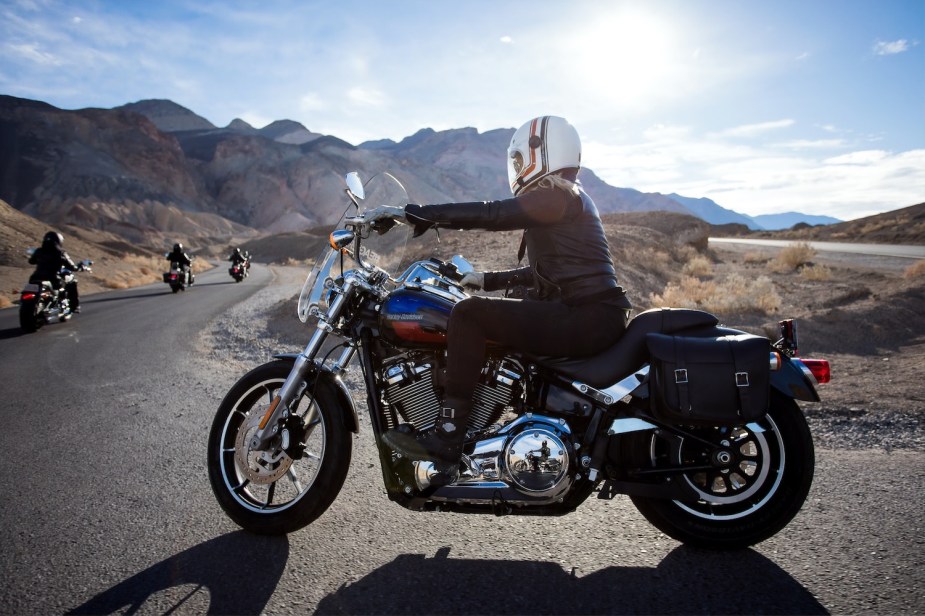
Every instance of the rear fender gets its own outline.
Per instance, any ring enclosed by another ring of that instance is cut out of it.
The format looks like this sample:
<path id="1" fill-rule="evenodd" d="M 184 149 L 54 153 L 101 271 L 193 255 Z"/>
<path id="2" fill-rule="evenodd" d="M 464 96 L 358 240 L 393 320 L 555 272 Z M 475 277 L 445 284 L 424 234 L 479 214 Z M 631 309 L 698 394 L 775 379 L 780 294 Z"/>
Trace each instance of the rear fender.
<path id="1" fill-rule="evenodd" d="M 816 380 L 809 369 L 797 358 L 790 358 L 781 354 L 781 367 L 777 370 L 771 370 L 770 385 L 787 396 L 795 399 L 816 402 L 821 401 L 815 388 Z"/>
<path id="2" fill-rule="evenodd" d="M 339 401 L 347 412 L 344 413 L 342 419 L 346 428 L 354 433 L 358 433 L 358 416 L 356 408 L 348 389 L 339 376 L 325 369 L 319 370 L 316 365 L 311 371 L 311 375 L 318 379 L 318 385 L 331 388 L 335 393 Z M 294 364 L 299 354 L 295 353 L 285 353 L 283 354 L 274 354 L 274 358 L 291 362 Z"/>

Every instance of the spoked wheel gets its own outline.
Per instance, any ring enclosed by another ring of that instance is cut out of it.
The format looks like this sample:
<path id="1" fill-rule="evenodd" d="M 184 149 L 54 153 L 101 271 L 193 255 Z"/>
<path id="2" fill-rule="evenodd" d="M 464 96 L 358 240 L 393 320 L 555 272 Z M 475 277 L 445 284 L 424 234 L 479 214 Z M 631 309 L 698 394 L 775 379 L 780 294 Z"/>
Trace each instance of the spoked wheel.
<path id="1" fill-rule="evenodd" d="M 648 434 L 636 441 L 637 460 L 644 459 L 643 466 L 649 468 L 688 466 L 710 468 L 673 476 L 672 480 L 686 482 L 700 497 L 695 503 L 635 496 L 631 500 L 647 520 L 664 533 L 681 542 L 707 549 L 740 549 L 760 542 L 774 535 L 791 521 L 803 504 L 811 486 L 814 469 L 814 451 L 811 436 L 803 414 L 793 400 L 772 391 L 769 413 L 762 421 L 742 426 L 697 428 L 689 431 L 703 440 L 673 436 Z"/>
<path id="2" fill-rule="evenodd" d="M 26 300 L 21 302 L 19 310 L 19 314 L 20 326 L 23 331 L 27 333 L 32 333 L 36 331 L 44 324 L 44 318 L 40 311 L 38 303 L 33 300 Z"/>
<path id="3" fill-rule="evenodd" d="M 297 404 L 291 405 L 292 414 L 266 451 L 256 451 L 250 448 L 250 441 L 274 397 L 285 381 L 292 367 L 290 361 L 274 361 L 254 369 L 239 380 L 222 401 L 211 429 L 208 448 L 208 464 L 210 481 L 217 500 L 228 515 L 243 528 L 259 534 L 282 534 L 295 531 L 311 523 L 330 506 L 344 482 L 351 458 L 352 442 L 336 394 L 323 382 L 317 387 L 309 386 Z"/>

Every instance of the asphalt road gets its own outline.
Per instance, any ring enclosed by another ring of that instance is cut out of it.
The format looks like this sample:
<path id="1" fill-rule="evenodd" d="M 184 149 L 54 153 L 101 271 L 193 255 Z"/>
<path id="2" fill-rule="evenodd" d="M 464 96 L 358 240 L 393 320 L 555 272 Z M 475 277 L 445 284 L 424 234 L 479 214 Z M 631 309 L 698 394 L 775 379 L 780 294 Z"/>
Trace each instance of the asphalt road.
<path id="1" fill-rule="evenodd" d="M 240 374 L 200 352 L 200 334 L 211 319 L 269 283 L 272 274 L 258 264 L 245 282 L 236 285 L 221 268 L 198 275 L 199 282 L 184 294 L 172 295 L 164 284 L 86 297 L 84 313 L 67 323 L 51 325 L 32 335 L 19 334 L 16 309 L 0 310 L 0 437 L 2 496 L 0 500 L 0 613 L 282 614 L 295 613 L 403 614 L 774 613 L 920 613 L 925 610 L 925 454 L 818 450 L 817 477 L 806 506 L 789 527 L 757 548 L 733 553 L 712 553 L 685 548 L 649 526 L 625 498 L 589 501 L 574 514 L 558 518 L 505 517 L 411 513 L 388 501 L 383 491 L 367 420 L 362 422 L 347 483 L 330 510 L 308 528 L 283 538 L 258 537 L 242 532 L 222 514 L 209 489 L 205 465 L 207 431 L 220 398 Z"/>
<path id="2" fill-rule="evenodd" d="M 812 241 L 805 242 L 815 250 L 825 252 L 834 252 L 913 259 L 920 259 L 925 258 L 925 246 L 911 245 L 872 244 Z M 716 244 L 742 244 L 780 248 L 795 244 L 797 240 L 779 240 L 723 237 L 721 238 L 711 237 L 708 242 Z"/>

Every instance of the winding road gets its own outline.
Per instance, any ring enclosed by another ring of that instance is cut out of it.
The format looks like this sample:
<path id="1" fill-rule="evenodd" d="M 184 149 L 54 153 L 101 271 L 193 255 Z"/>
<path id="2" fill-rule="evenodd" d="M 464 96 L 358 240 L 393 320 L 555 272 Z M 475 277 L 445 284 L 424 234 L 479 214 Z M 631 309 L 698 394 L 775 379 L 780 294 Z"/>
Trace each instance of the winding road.
<path id="1" fill-rule="evenodd" d="M 201 335 L 212 319 L 271 284 L 274 272 L 257 264 L 247 280 L 236 285 L 221 267 L 201 274 L 192 289 L 175 295 L 163 284 L 85 297 L 84 312 L 66 324 L 51 324 L 33 335 L 20 334 L 16 308 L 0 310 L 0 438 L 2 495 L 0 507 L 0 614 L 207 613 L 264 614 L 705 613 L 921 613 L 925 608 L 925 457 L 922 453 L 818 450 L 816 480 L 802 513 L 777 536 L 749 550 L 733 553 L 704 552 L 683 547 L 648 525 L 625 498 L 587 501 L 575 514 L 559 518 L 505 517 L 410 513 L 386 499 L 367 421 L 362 420 L 346 485 L 330 509 L 310 527 L 286 537 L 259 537 L 241 531 L 223 515 L 210 492 L 205 465 L 205 445 L 213 411 L 239 374 L 203 349 Z"/>

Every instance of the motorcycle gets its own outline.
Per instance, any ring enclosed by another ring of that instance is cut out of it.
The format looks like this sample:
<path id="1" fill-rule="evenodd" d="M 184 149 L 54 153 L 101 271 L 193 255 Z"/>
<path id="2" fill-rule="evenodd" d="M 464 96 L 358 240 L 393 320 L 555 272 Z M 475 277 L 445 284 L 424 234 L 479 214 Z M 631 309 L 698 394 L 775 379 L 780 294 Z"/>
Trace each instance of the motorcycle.
<path id="1" fill-rule="evenodd" d="M 229 275 L 237 282 L 241 282 L 249 273 L 249 262 L 246 261 L 242 263 L 234 263 L 228 270 Z"/>
<path id="2" fill-rule="evenodd" d="M 163 273 L 163 281 L 170 286 L 173 293 L 180 291 L 185 291 L 187 287 L 192 285 L 195 279 L 194 275 L 190 269 L 186 269 L 177 262 L 172 261 L 168 272 Z"/>
<path id="3" fill-rule="evenodd" d="M 56 286 L 55 281 L 33 279 L 21 289 L 19 307 L 19 319 L 21 329 L 27 333 L 33 333 L 53 319 L 63 322 L 69 320 L 73 313 L 66 292 L 66 285 L 74 281 L 76 277 L 73 271 L 67 268 L 60 268 L 58 276 L 61 284 Z M 82 260 L 77 265 L 77 271 L 91 271 L 92 260 Z"/>
<path id="4" fill-rule="evenodd" d="M 570 513 L 593 494 L 604 500 L 624 493 L 651 524 L 680 542 L 711 549 L 737 549 L 763 541 L 784 528 L 799 511 L 811 486 L 814 464 L 812 436 L 796 400 L 819 401 L 816 385 L 830 380 L 827 360 L 799 358 L 795 322 L 781 320 L 781 338 L 775 341 L 718 325 L 716 317 L 700 310 L 658 309 L 637 314 L 616 344 L 595 356 L 571 358 L 536 357 L 511 348 L 491 347 L 476 390 L 458 474 L 447 485 L 430 462 L 409 461 L 381 442 L 383 432 L 404 425 L 422 431 L 436 424 L 443 396 L 447 323 L 454 304 L 469 296 L 458 280 L 473 267 L 461 257 L 405 259 L 408 225 L 370 223 L 363 217 L 364 203 L 402 205 L 410 201 L 399 181 L 388 173 L 377 174 L 364 185 L 355 172 L 346 175 L 347 210 L 305 282 L 297 304 L 298 318 L 315 327 L 302 353 L 282 353 L 239 378 L 221 402 L 210 429 L 207 458 L 210 484 L 223 511 L 242 528 L 260 534 L 289 534 L 311 523 L 329 507 L 344 484 L 351 460 L 352 434 L 359 431 L 358 411 L 342 378 L 354 359 L 360 370 L 387 497 L 408 510 L 555 516 Z"/>

